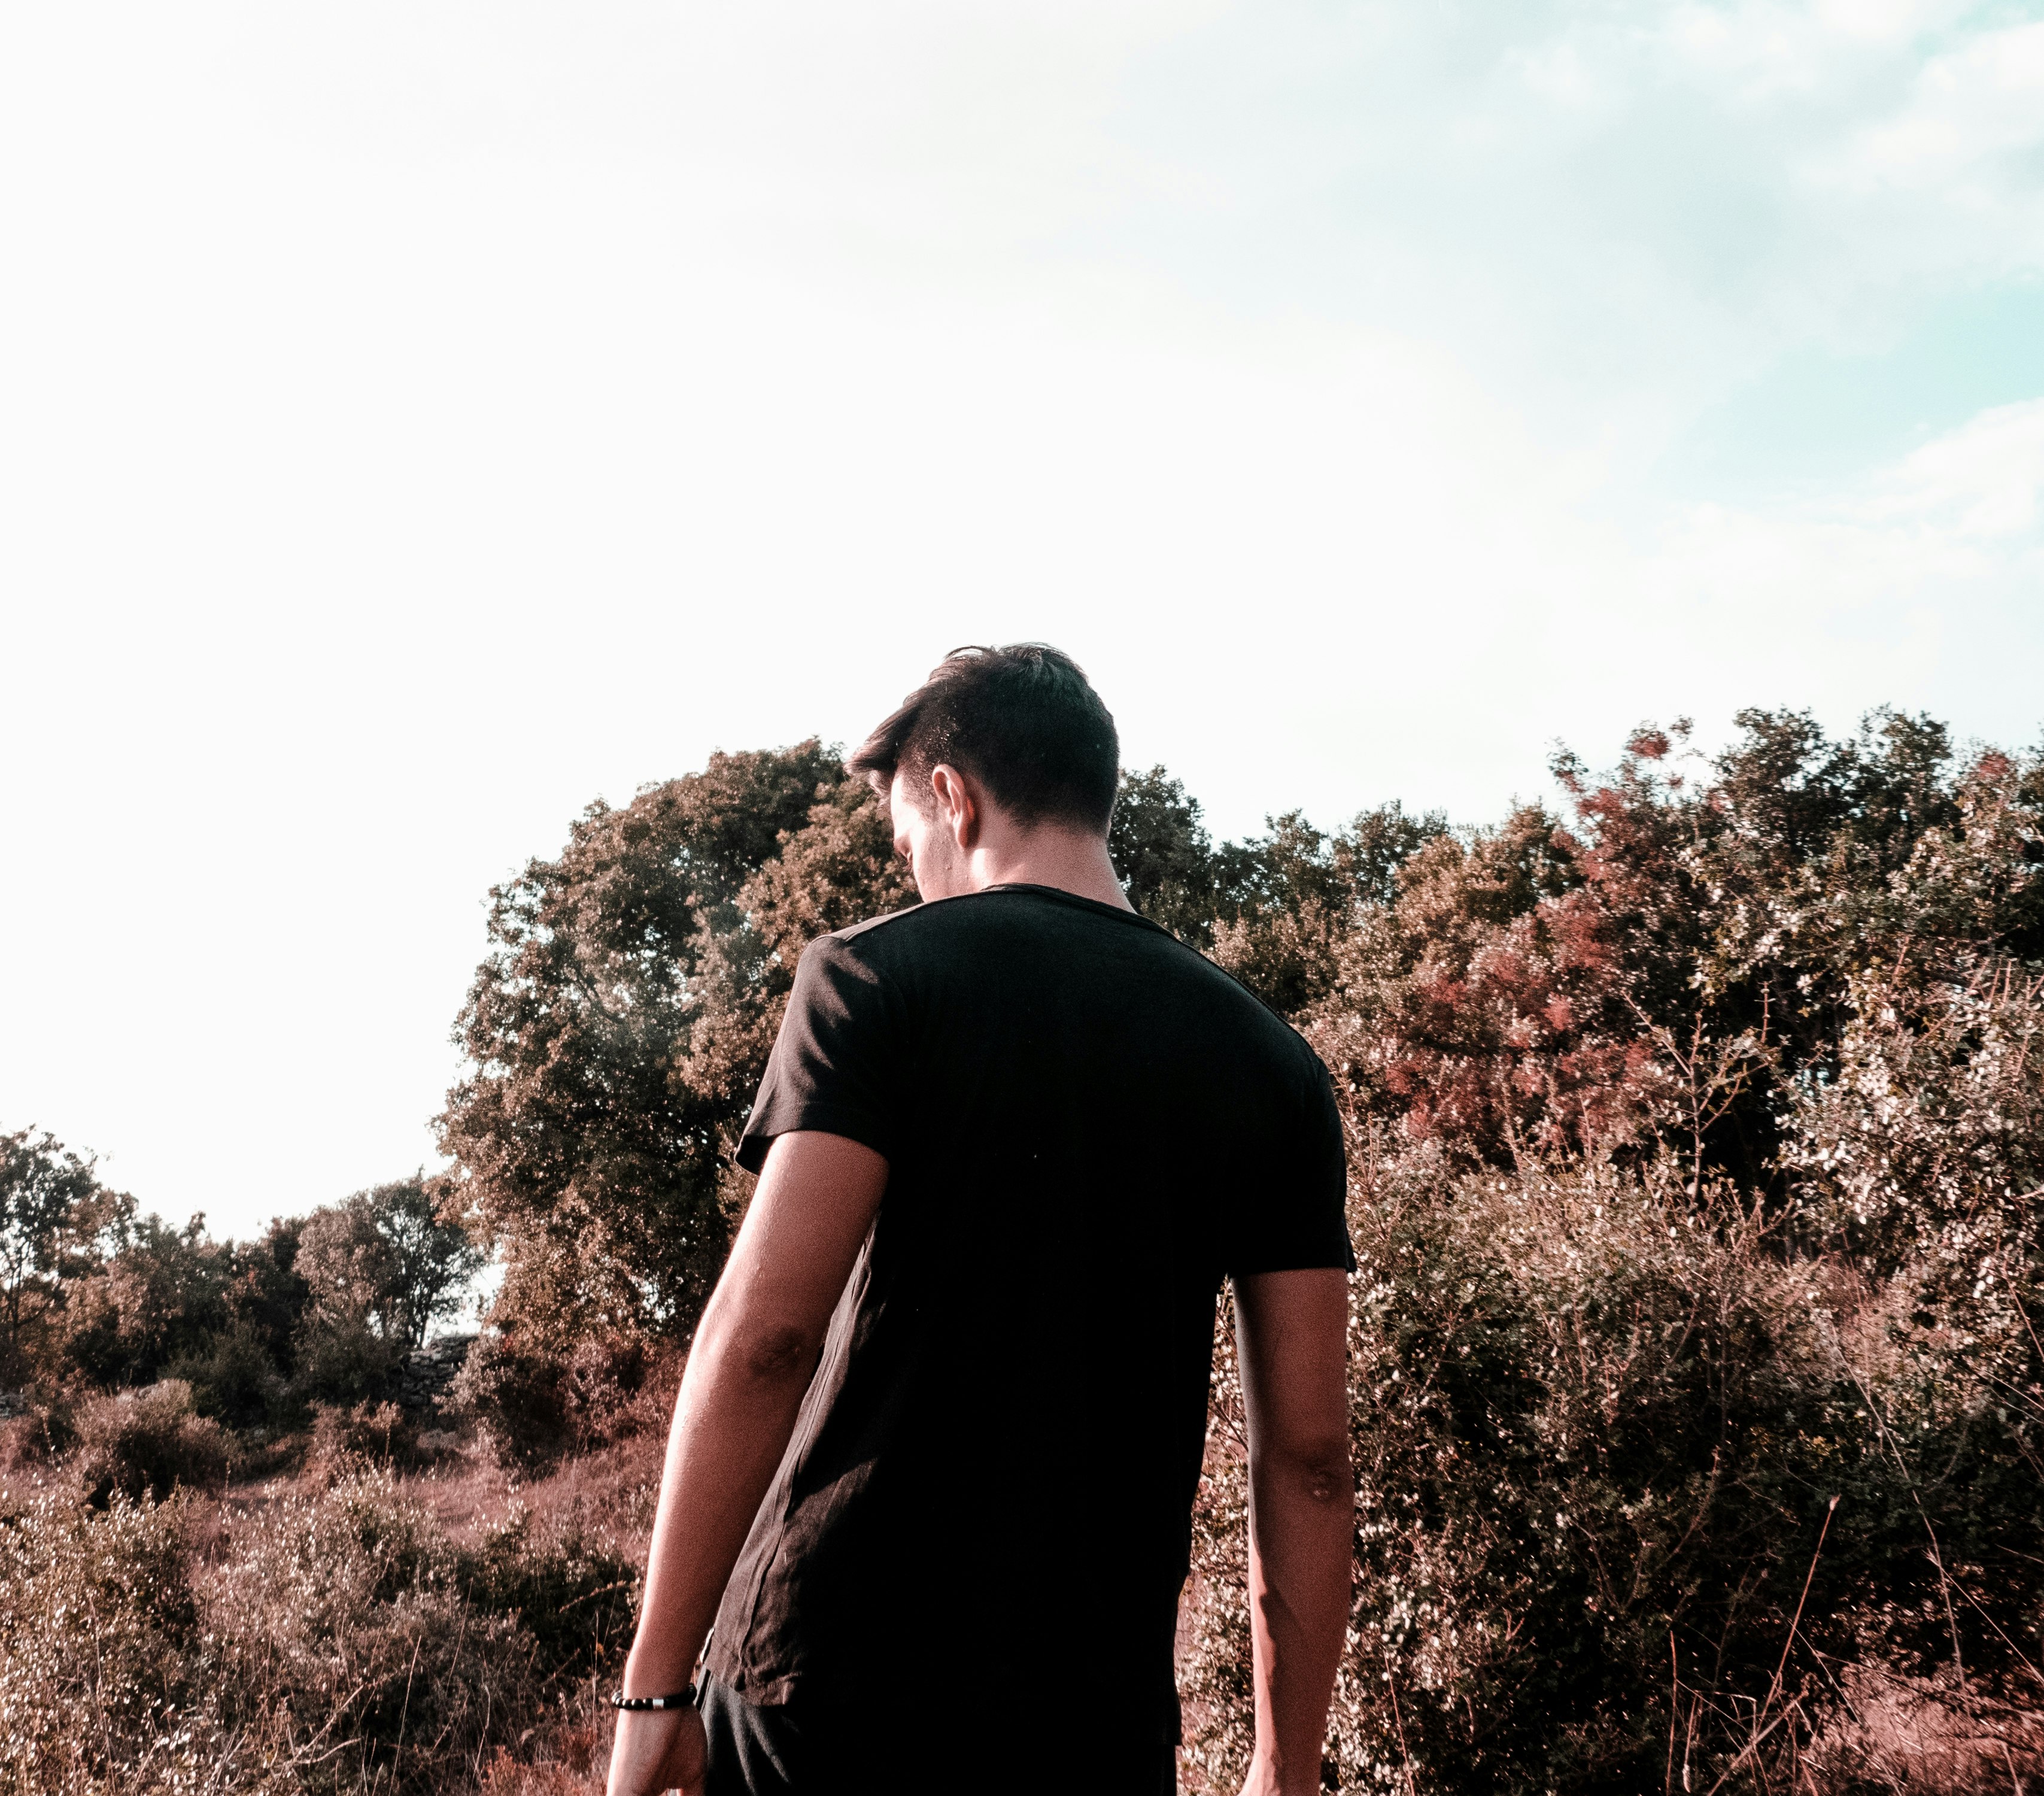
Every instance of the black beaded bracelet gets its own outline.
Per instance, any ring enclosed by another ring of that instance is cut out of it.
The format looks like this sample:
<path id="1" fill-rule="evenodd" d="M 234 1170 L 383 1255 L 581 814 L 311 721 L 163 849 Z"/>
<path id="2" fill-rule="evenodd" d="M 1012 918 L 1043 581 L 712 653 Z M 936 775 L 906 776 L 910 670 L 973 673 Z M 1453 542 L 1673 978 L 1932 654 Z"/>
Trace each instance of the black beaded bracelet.
<path id="1" fill-rule="evenodd" d="M 628 1697 L 620 1690 L 613 1694 L 609 1701 L 613 1709 L 625 1711 L 651 1711 L 672 1709 L 693 1706 L 697 1694 L 695 1685 L 691 1684 L 678 1694 L 648 1697 Z"/>

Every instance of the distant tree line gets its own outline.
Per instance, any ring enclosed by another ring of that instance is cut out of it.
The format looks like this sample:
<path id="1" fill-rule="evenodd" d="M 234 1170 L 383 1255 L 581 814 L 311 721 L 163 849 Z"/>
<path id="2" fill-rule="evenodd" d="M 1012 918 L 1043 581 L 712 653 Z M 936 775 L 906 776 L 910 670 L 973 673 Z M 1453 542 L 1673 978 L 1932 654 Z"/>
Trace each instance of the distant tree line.
<path id="1" fill-rule="evenodd" d="M 44 1391 L 145 1386 L 167 1377 L 187 1381 L 199 1413 L 238 1428 L 294 1424 L 310 1402 L 355 1403 L 380 1395 L 402 1358 L 459 1301 L 485 1257 L 463 1225 L 442 1219 L 430 1183 L 422 1174 L 375 1186 L 298 1217 L 274 1220 L 262 1236 L 242 1242 L 211 1239 L 198 1216 L 175 1229 L 98 1181 L 94 1163 L 44 1133 L 25 1129 L 0 1138 L 0 1385 Z"/>

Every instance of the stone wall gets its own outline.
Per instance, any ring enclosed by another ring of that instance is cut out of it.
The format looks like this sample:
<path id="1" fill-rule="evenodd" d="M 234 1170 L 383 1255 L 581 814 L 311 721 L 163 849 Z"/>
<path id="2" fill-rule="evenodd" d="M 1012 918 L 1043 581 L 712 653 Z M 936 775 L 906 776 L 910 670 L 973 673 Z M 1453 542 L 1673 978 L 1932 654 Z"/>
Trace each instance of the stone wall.
<path id="1" fill-rule="evenodd" d="M 394 1394 L 395 1402 L 406 1409 L 426 1410 L 436 1409 L 461 1368 L 476 1337 L 474 1333 L 444 1335 L 407 1355 L 400 1371 Z"/>

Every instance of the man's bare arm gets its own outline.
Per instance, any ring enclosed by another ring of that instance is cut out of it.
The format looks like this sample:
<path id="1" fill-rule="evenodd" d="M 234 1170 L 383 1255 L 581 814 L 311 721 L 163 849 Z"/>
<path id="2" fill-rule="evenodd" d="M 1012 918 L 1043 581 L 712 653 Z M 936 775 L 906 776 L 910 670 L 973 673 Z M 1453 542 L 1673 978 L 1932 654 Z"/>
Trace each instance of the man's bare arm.
<path id="1" fill-rule="evenodd" d="M 680 1690 L 687 1683 L 745 1537 L 789 1442 L 829 1322 L 879 1205 L 889 1173 L 886 1160 L 872 1149 L 841 1136 L 805 1131 L 775 1138 L 739 1236 L 697 1331 L 675 1406 L 655 1524 L 640 1629 L 624 1671 L 625 1694 L 651 1696 Z M 693 1786 L 700 1773 L 701 1723 L 689 1713 L 629 1713 L 621 1717 L 609 1779 L 613 1796 Z"/>
<path id="2" fill-rule="evenodd" d="M 1244 1796 L 1306 1796 L 1318 1791 L 1327 1708 L 1345 1636 L 1351 1583 L 1354 1493 L 1348 1448 L 1346 1352 L 1347 1275 L 1338 1269 L 1255 1274 L 1235 1281 L 1239 1353 L 1249 1431 L 1251 1511 L 1249 1575 L 1254 1659 L 1256 1748 Z"/>

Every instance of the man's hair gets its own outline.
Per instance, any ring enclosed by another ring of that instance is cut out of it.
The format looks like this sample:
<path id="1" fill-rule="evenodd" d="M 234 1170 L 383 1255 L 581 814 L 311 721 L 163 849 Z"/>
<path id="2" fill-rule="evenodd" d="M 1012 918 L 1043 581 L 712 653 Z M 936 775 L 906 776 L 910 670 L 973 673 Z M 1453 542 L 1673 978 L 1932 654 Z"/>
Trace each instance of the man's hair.
<path id="1" fill-rule="evenodd" d="M 1027 643 L 1002 647 L 970 646 L 954 650 L 851 756 L 847 766 L 886 794 L 897 772 L 920 784 L 939 764 L 949 764 L 975 777 L 998 806 L 1025 826 L 1052 821 L 1105 833 L 1117 793 L 1119 741 L 1112 716 L 1071 657 L 1046 644 Z"/>

